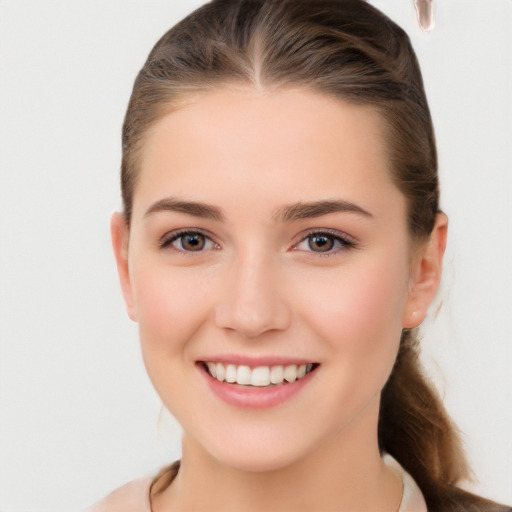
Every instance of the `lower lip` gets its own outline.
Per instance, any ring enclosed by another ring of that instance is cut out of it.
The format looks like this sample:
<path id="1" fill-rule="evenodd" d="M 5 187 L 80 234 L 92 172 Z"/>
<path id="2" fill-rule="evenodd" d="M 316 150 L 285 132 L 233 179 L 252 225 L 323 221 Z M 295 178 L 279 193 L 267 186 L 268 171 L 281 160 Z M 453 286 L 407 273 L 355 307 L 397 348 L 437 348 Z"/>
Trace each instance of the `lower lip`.
<path id="1" fill-rule="evenodd" d="M 253 409 L 260 409 L 273 407 L 283 403 L 290 399 L 302 390 L 311 380 L 316 370 L 314 370 L 295 382 L 269 387 L 255 388 L 248 388 L 237 385 L 219 381 L 211 376 L 200 363 L 198 369 L 206 380 L 209 387 L 215 395 L 226 403 L 235 407 Z"/>

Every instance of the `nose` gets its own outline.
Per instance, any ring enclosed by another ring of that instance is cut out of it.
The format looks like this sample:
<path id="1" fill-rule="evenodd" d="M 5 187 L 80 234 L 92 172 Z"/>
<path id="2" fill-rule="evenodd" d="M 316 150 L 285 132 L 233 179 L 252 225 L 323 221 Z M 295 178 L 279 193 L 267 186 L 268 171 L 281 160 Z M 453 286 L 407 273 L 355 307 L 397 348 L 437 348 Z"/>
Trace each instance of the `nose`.
<path id="1" fill-rule="evenodd" d="M 240 259 L 232 264 L 229 270 L 227 278 L 222 289 L 222 293 L 215 312 L 216 324 L 221 328 L 234 331 L 244 338 L 253 339 L 267 332 L 285 330 L 289 325 L 291 317 L 289 308 L 284 298 L 285 293 L 279 278 L 279 272 L 275 264 L 258 255 L 254 254 Z"/>

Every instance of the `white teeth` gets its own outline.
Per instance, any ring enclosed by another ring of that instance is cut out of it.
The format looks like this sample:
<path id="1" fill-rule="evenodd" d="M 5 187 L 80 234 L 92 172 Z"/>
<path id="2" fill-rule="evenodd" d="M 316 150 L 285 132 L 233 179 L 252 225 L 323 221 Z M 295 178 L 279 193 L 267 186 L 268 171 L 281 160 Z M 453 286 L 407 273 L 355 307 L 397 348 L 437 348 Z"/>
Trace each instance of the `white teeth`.
<path id="1" fill-rule="evenodd" d="M 215 377 L 217 376 L 216 367 L 217 366 L 216 364 L 212 362 L 208 362 L 207 365 L 209 371 L 212 376 Z"/>
<path id="2" fill-rule="evenodd" d="M 286 382 L 291 383 L 302 378 L 313 369 L 313 364 L 288 365 L 264 366 L 260 366 L 252 369 L 246 365 L 225 364 L 220 362 L 205 362 L 211 376 L 221 382 L 234 383 L 247 386 L 263 387 L 271 385 L 280 385 Z"/>
<path id="3" fill-rule="evenodd" d="M 284 379 L 288 382 L 294 382 L 297 378 L 297 366 L 295 365 L 289 365 L 284 368 Z"/>
<path id="4" fill-rule="evenodd" d="M 242 366 L 238 366 L 236 376 L 236 380 L 237 384 L 244 385 L 250 385 L 251 383 L 251 371 L 250 367 L 241 365 Z"/>
<path id="5" fill-rule="evenodd" d="M 237 370 L 235 365 L 233 364 L 228 364 L 226 368 L 226 373 L 225 378 L 226 382 L 231 383 L 232 383 L 236 382 L 237 376 Z"/>
<path id="6" fill-rule="evenodd" d="M 214 376 L 220 381 L 224 381 L 226 376 L 226 370 L 223 364 L 221 363 L 216 363 L 216 371 Z"/>
<path id="7" fill-rule="evenodd" d="M 270 385 L 270 367 L 257 367 L 252 370 L 251 377 L 251 385 L 254 386 L 261 386 L 261 387 Z"/>
<path id="8" fill-rule="evenodd" d="M 270 382 L 273 384 L 282 384 L 284 379 L 283 374 L 283 366 L 275 366 L 271 368 L 270 373 Z"/>

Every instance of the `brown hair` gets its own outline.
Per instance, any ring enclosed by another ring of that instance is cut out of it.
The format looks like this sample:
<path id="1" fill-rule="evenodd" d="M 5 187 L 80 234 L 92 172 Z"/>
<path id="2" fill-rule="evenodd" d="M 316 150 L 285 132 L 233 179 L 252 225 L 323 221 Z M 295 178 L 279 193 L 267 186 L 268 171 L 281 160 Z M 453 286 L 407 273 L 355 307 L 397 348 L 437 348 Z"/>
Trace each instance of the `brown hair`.
<path id="1" fill-rule="evenodd" d="M 386 140 L 394 181 L 407 199 L 410 236 L 415 239 L 424 239 L 431 234 L 439 207 L 436 147 L 432 123 L 418 63 L 408 37 L 404 31 L 379 11 L 362 0 L 213 0 L 185 18 L 158 41 L 136 79 L 123 126 L 122 191 L 126 222 L 130 224 L 133 191 L 136 184 L 138 164 L 145 133 L 158 120 L 173 109 L 190 94 L 235 83 L 243 83 L 259 88 L 302 87 L 355 104 L 370 105 L 379 111 L 386 124 Z M 415 479 L 424 494 L 429 510 L 491 510 L 489 503 L 457 488 L 456 483 L 470 474 L 457 431 L 446 412 L 437 392 L 422 372 L 418 356 L 418 342 L 414 331 L 403 331 L 396 364 L 382 394 L 378 436 L 381 450 L 394 456 Z"/>

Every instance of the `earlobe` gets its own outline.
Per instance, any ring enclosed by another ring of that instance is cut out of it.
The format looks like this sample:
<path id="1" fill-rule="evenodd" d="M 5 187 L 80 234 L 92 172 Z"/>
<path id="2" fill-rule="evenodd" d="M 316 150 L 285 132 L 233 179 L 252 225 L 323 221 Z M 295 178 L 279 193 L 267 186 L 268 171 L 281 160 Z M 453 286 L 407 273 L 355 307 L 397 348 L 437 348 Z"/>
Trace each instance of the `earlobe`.
<path id="1" fill-rule="evenodd" d="M 425 243 L 420 246 L 414 258 L 411 268 L 411 274 L 409 295 L 403 317 L 403 328 L 410 329 L 417 327 L 421 324 L 427 315 L 428 309 L 436 294 L 441 281 L 442 273 L 443 257 L 446 247 L 447 240 L 448 218 L 444 213 L 438 213 L 436 219 L 434 228 L 430 237 Z"/>
<path id="2" fill-rule="evenodd" d="M 117 212 L 112 215 L 111 222 L 111 239 L 117 267 L 118 274 L 124 299 L 126 305 L 127 313 L 131 320 L 136 321 L 136 319 L 130 275 L 129 271 L 128 252 L 129 228 L 122 213 Z"/>

